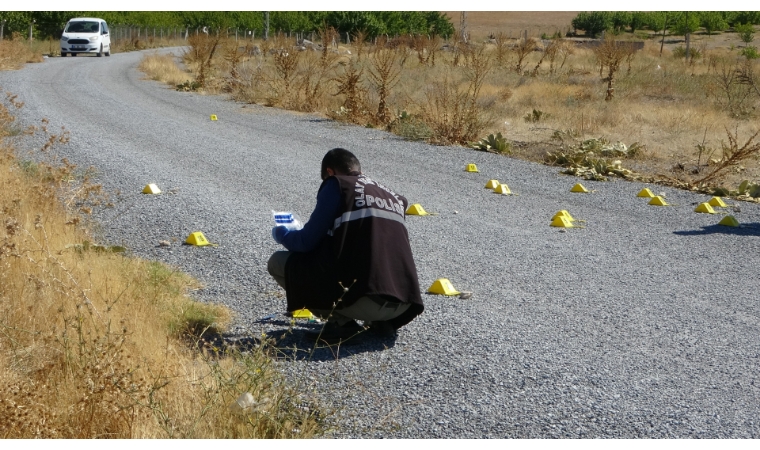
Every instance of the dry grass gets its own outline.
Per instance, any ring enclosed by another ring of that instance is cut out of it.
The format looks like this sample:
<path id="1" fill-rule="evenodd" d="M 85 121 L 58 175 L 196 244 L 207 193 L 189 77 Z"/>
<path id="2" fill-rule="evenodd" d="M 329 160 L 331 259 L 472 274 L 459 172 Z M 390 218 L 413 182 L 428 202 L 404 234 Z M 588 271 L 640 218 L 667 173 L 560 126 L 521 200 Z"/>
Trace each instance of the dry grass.
<path id="1" fill-rule="evenodd" d="M 185 83 L 192 80 L 193 76 L 182 70 L 177 63 L 173 54 L 160 54 L 156 53 L 144 56 L 138 67 L 142 71 L 147 74 L 150 79 L 173 85 L 177 85 Z"/>
<path id="2" fill-rule="evenodd" d="M 0 42 L 0 70 L 16 70 L 22 68 L 25 63 L 43 62 L 42 53 L 29 46 L 27 42 L 22 39 L 18 33 L 14 33 L 11 40 L 5 39 Z"/>
<path id="3" fill-rule="evenodd" d="M 261 346 L 244 353 L 203 344 L 199 337 L 224 326 L 230 315 L 224 307 L 194 302 L 185 294 L 198 283 L 169 266 L 125 256 L 121 248 L 96 245 L 82 223 L 97 190 L 74 165 L 18 161 L 3 137 L 13 133 L 11 109 L 19 105 L 13 101 L 0 105 L 0 299 L 0 438 L 260 438 L 311 437 L 320 430 L 315 410 L 300 407 L 307 401 L 291 386 L 286 386 Z M 250 393 L 255 404 L 243 411 L 233 411 L 229 406 L 244 392 Z M 50 154 L 67 140 L 66 132 L 49 136 L 44 153 Z M 74 208 L 64 208 L 59 200 L 63 197 Z"/>
<path id="4" fill-rule="evenodd" d="M 528 31 L 528 36 L 536 38 L 543 34 L 552 35 L 558 31 L 564 33 L 570 26 L 572 19 L 579 13 L 568 11 L 478 11 L 467 13 L 467 25 L 471 38 L 478 41 L 484 39 L 490 35 L 495 35 L 501 32 L 511 38 L 518 38 L 523 31 Z M 461 11 L 444 13 L 449 16 L 455 28 L 459 28 Z"/>

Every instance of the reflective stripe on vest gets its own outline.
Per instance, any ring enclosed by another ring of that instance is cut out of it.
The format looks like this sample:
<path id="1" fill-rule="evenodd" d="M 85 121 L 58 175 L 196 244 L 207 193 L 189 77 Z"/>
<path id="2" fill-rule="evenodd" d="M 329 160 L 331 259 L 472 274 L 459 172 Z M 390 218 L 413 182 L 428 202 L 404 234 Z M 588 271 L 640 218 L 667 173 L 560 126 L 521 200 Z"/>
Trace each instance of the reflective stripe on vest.
<path id="1" fill-rule="evenodd" d="M 339 217 L 335 219 L 334 225 L 333 229 L 328 231 L 328 235 L 332 236 L 334 231 L 342 225 L 343 223 L 368 217 L 374 217 L 392 220 L 394 220 L 404 225 L 404 218 L 397 213 L 370 207 L 366 207 L 361 209 L 344 213 Z"/>

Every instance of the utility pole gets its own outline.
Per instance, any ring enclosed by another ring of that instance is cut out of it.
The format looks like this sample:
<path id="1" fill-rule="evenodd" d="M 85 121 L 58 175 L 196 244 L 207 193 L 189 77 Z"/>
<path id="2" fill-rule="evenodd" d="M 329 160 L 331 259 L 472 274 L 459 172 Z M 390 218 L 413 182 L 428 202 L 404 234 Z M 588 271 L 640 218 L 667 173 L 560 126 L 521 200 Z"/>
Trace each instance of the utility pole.
<path id="1" fill-rule="evenodd" d="M 265 41 L 268 40 L 269 30 L 269 13 L 268 11 L 264 13 L 265 18 L 264 35 L 264 39 Z"/>
<path id="2" fill-rule="evenodd" d="M 662 55 L 664 43 L 665 34 L 667 26 L 667 12 L 664 12 L 665 17 L 664 18 L 663 31 L 661 43 L 660 54 L 660 58 Z"/>
<path id="3" fill-rule="evenodd" d="M 33 39 L 33 29 L 35 21 L 36 20 L 32 20 L 30 24 L 29 33 L 29 41 L 31 45 L 31 43 Z"/>
<path id="4" fill-rule="evenodd" d="M 466 30 L 467 26 L 466 22 L 467 12 L 463 11 L 460 16 L 460 28 L 461 38 L 462 42 L 466 43 L 467 41 L 467 32 Z"/>
<path id="5" fill-rule="evenodd" d="M 0 22 L 0 41 L 2 41 L 3 37 L 4 30 L 4 26 L 6 22 L 6 20 L 5 19 Z"/>
<path id="6" fill-rule="evenodd" d="M 687 31 L 685 35 L 686 44 L 685 49 L 685 57 L 687 62 L 689 61 L 690 57 L 690 41 L 689 22 L 689 11 L 685 11 L 686 17 L 686 31 Z"/>

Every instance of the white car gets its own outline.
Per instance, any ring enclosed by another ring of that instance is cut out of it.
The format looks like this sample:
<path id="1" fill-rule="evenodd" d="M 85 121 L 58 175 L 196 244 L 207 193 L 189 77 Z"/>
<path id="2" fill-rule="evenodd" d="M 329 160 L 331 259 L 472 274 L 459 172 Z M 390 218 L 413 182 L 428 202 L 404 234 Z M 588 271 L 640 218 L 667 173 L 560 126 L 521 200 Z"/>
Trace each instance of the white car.
<path id="1" fill-rule="evenodd" d="M 61 52 L 61 57 L 65 57 L 70 53 L 73 57 L 80 53 L 94 53 L 99 57 L 105 55 L 110 57 L 110 37 L 108 25 L 103 19 L 95 18 L 73 18 L 67 22 L 60 40 Z"/>

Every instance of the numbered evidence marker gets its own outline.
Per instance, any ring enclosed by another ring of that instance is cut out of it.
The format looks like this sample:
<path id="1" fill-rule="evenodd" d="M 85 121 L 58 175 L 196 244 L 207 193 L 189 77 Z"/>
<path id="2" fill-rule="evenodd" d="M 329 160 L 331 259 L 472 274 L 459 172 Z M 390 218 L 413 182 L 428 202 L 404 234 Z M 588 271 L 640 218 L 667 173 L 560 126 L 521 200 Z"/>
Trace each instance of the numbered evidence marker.
<path id="1" fill-rule="evenodd" d="M 314 317 L 313 315 L 309 310 L 304 308 L 305 309 L 302 309 L 296 310 L 292 312 L 292 317 L 295 318 L 311 319 Z"/>
<path id="2" fill-rule="evenodd" d="M 720 197 L 712 197 L 710 201 L 707 203 L 713 207 L 719 207 L 724 208 L 728 206 Z"/>
<path id="3" fill-rule="evenodd" d="M 492 192 L 503 195 L 512 195 L 512 193 L 508 186 L 505 184 L 500 184 L 494 188 Z"/>
<path id="4" fill-rule="evenodd" d="M 217 115 L 213 114 L 211 115 L 210 116 L 210 120 L 213 121 L 217 121 Z"/>
<path id="5" fill-rule="evenodd" d="M 467 172 L 479 172 L 478 168 L 477 168 L 476 164 L 469 163 L 471 164 L 467 164 L 465 170 Z"/>
<path id="6" fill-rule="evenodd" d="M 716 214 L 716 213 L 710 204 L 706 202 L 702 202 L 704 203 L 701 203 L 696 207 L 694 211 L 699 213 Z"/>
<path id="7" fill-rule="evenodd" d="M 428 290 L 427 292 L 433 294 L 443 295 L 450 296 L 457 296 L 461 294 L 461 292 L 457 291 L 453 286 L 449 280 L 445 278 L 440 278 L 435 280 Z"/>
<path id="8" fill-rule="evenodd" d="M 486 189 L 494 189 L 500 184 L 498 180 L 492 179 L 488 181 L 485 186 Z"/>
<path id="9" fill-rule="evenodd" d="M 426 212 L 420 204 L 416 203 L 411 205 L 407 208 L 406 213 L 408 215 L 414 215 L 423 216 L 430 215 L 430 213 Z"/>
<path id="10" fill-rule="evenodd" d="M 211 245 L 207 240 L 203 233 L 199 231 L 191 233 L 188 237 L 185 242 L 190 245 L 201 246 Z"/>

